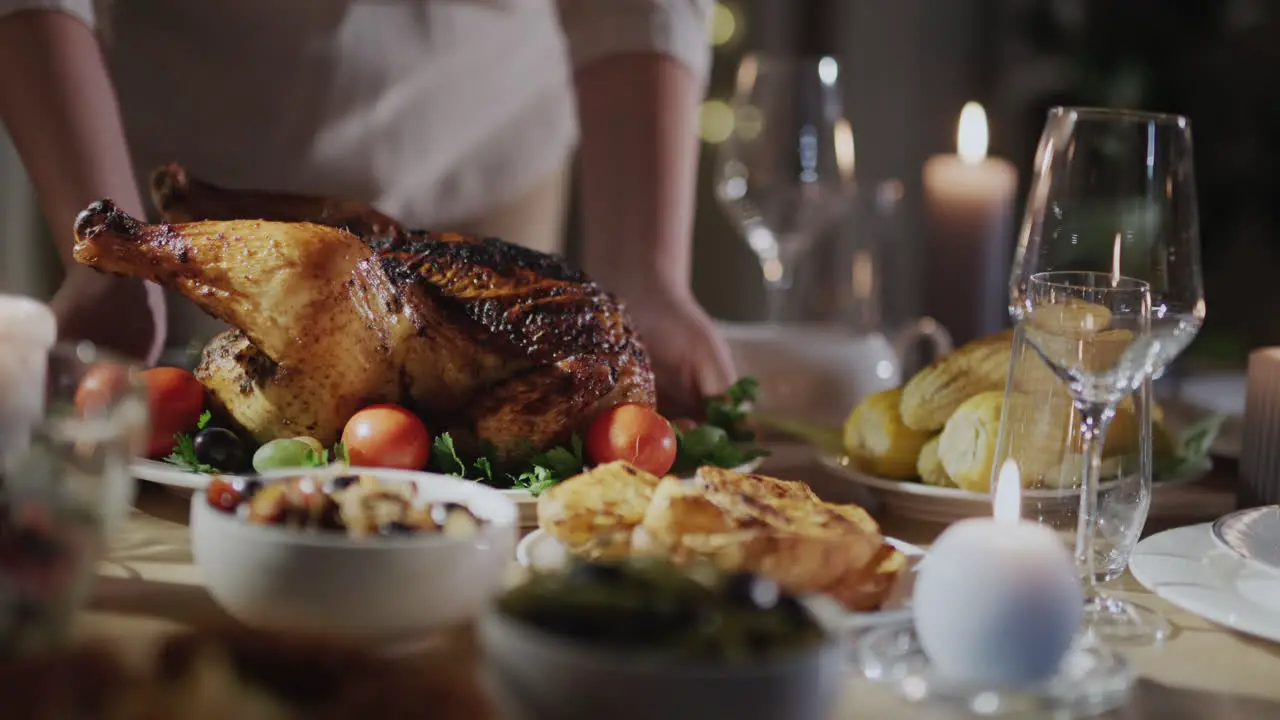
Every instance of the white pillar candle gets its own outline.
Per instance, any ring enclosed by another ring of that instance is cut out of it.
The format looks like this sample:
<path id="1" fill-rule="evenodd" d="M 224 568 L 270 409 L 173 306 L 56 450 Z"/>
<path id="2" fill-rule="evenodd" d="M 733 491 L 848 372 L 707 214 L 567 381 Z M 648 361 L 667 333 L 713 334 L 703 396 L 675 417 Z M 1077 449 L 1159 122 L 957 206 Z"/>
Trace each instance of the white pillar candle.
<path id="1" fill-rule="evenodd" d="M 913 593 L 913 605 L 917 634 L 922 647 L 942 678 L 980 688 L 993 689 L 1035 685 L 1055 675 L 1081 624 L 1084 599 L 1073 560 L 1058 535 L 1046 527 L 1020 519 L 1021 482 L 1016 464 L 1010 459 L 1001 468 L 995 490 L 994 517 L 965 520 L 951 526 L 938 538 L 920 567 Z"/>
<path id="2" fill-rule="evenodd" d="M 1015 167 L 1004 159 L 988 157 L 989 131 L 985 113 L 978 103 L 969 103 L 962 111 L 957 131 L 957 154 L 930 157 L 923 168 L 923 197 L 928 227 L 926 257 L 925 312 L 943 323 L 958 345 L 1000 329 L 1007 323 L 1008 283 L 1013 243 L 1012 215 L 1018 180 Z"/>
<path id="3" fill-rule="evenodd" d="M 29 444 L 30 429 L 43 418 L 46 388 L 45 383 L 49 350 L 56 340 L 57 326 L 55 317 L 49 307 L 26 296 L 0 295 L 0 459 Z"/>
<path id="4" fill-rule="evenodd" d="M 1246 397 L 1239 468 L 1241 481 L 1238 487 L 1238 506 L 1245 508 L 1280 503 L 1280 346 L 1256 349 L 1249 356 L 1247 374 Z"/>

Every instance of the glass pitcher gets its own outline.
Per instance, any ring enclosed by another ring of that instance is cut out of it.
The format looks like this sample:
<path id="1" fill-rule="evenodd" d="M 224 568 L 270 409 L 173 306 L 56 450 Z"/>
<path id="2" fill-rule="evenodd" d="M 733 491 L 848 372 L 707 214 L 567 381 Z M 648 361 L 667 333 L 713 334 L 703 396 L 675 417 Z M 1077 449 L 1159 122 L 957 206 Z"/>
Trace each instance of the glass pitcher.
<path id="1" fill-rule="evenodd" d="M 924 344 L 926 357 L 933 358 L 949 353 L 953 347 L 947 330 L 930 318 L 913 318 L 886 333 L 881 310 L 886 294 L 881 250 L 902 241 L 901 209 L 904 186 L 892 179 L 856 196 L 856 214 L 838 249 L 822 260 L 844 269 L 838 275 L 825 266 L 810 276 L 823 285 L 820 320 L 782 324 L 720 323 L 740 375 L 757 377 L 762 393 L 755 408 L 761 416 L 829 427 L 841 426 L 854 405 L 867 395 L 901 385 L 906 375 L 918 364 L 917 351 Z"/>

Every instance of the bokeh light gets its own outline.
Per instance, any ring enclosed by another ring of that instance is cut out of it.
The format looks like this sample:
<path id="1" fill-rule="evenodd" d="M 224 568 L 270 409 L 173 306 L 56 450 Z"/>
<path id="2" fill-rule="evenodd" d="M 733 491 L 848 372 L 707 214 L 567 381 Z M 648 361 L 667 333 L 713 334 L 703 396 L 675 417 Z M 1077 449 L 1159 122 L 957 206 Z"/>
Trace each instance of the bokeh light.
<path id="1" fill-rule="evenodd" d="M 739 30 L 739 20 L 737 14 L 732 7 L 724 3 L 715 3 L 708 27 L 711 44 L 716 47 L 721 47 L 733 41 Z"/>
<path id="2" fill-rule="evenodd" d="M 764 117 L 760 109 L 752 105 L 742 105 L 737 110 L 735 116 L 735 130 L 739 138 L 748 142 L 756 139 L 763 129 Z"/>
<path id="3" fill-rule="evenodd" d="M 703 141 L 712 144 L 719 144 L 728 139 L 734 130 L 734 113 L 730 105 L 722 100 L 711 99 L 704 102 L 701 107 L 700 120 L 700 133 Z"/>

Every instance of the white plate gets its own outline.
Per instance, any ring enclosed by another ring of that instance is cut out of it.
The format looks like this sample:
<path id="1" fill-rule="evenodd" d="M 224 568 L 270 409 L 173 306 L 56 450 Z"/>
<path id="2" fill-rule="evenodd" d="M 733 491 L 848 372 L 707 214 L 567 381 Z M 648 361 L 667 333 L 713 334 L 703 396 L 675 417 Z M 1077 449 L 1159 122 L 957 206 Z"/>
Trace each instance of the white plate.
<path id="1" fill-rule="evenodd" d="M 195 490 L 204 489 L 212 476 L 208 474 L 186 470 L 167 462 L 139 458 L 134 460 L 130 467 L 132 475 L 136 479 L 173 487 Z M 738 472 L 751 473 L 758 469 L 765 458 L 758 458 L 733 469 Z M 513 496 L 518 495 L 528 498 L 532 497 L 526 490 L 511 490 L 505 491 Z"/>
<path id="2" fill-rule="evenodd" d="M 1146 538 L 1135 547 L 1128 566 L 1137 580 L 1152 593 L 1187 611 L 1235 630 L 1280 643 L 1280 576 L 1245 561 L 1216 545 L 1208 523 L 1169 530 Z"/>
<path id="3" fill-rule="evenodd" d="M 925 556 L 925 551 L 917 546 L 892 538 L 885 538 L 886 542 L 906 555 L 909 565 L 908 570 L 900 575 L 885 603 L 885 608 L 875 612 L 847 612 L 833 600 L 823 597 L 810 598 L 811 609 L 822 618 L 830 620 L 834 626 L 844 630 L 858 630 L 909 621 L 911 614 L 909 604 L 915 573 Z M 537 529 L 525 536 L 516 547 L 516 560 L 522 566 L 534 570 L 553 571 L 564 567 L 570 557 L 566 548 L 553 537 L 542 530 Z"/>
<path id="4" fill-rule="evenodd" d="M 204 490 L 212 475 L 186 470 L 167 462 L 138 458 L 131 464 L 130 469 L 133 476 L 137 479 L 183 490 Z M 526 490 L 516 489 L 500 490 L 503 495 L 517 504 L 520 514 L 521 527 L 536 527 L 536 498 Z M 733 469 L 739 472 L 753 472 L 760 467 L 764 458 L 757 459 Z"/>
<path id="5" fill-rule="evenodd" d="M 895 480 L 868 475 L 854 468 L 847 457 L 820 453 L 819 458 L 823 465 L 848 481 L 866 488 L 883 505 L 883 509 L 896 516 L 947 524 L 961 519 L 990 515 L 992 511 L 990 495 L 960 489 L 927 485 L 921 482 Z M 1213 467 L 1210 458 L 1204 458 L 1201 463 L 1175 476 L 1157 479 L 1155 487 L 1189 484 L 1205 477 Z M 1042 506 L 1057 502 L 1077 504 L 1078 500 L 1072 499 L 1072 493 L 1052 490 L 1023 490 L 1023 500 L 1035 501 Z"/>
<path id="6" fill-rule="evenodd" d="M 1280 571 L 1280 506 L 1273 505 L 1261 507 L 1244 509 L 1223 516 L 1211 525 L 1211 536 L 1225 549 L 1245 560 L 1272 571 Z"/>

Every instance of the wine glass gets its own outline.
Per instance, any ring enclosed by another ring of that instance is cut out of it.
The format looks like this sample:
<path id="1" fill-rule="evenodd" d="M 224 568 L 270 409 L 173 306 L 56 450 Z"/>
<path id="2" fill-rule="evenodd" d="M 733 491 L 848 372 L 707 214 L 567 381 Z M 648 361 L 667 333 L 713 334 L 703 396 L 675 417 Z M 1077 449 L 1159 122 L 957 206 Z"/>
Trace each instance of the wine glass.
<path id="1" fill-rule="evenodd" d="M 1067 387 L 1080 420 L 1082 484 L 1076 554 L 1087 583 L 1086 630 L 1098 638 L 1146 645 L 1161 641 L 1169 632 L 1168 622 L 1158 614 L 1102 593 L 1096 586 L 1094 539 L 1099 519 L 1098 491 L 1103 443 L 1119 403 L 1165 369 L 1191 343 L 1205 316 L 1190 124 L 1186 117 L 1121 110 L 1052 108 L 1037 150 L 1035 169 L 1010 281 L 1010 313 L 1029 343 Z"/>
<path id="2" fill-rule="evenodd" d="M 731 219 L 741 227 L 748 245 L 759 259 L 766 286 L 767 320 L 775 323 L 783 320 L 796 265 L 819 237 L 849 212 L 852 202 L 854 153 L 852 129 L 844 115 L 838 80 L 839 65 L 835 58 L 750 54 L 743 59 L 738 69 L 732 106 L 735 120 L 733 133 L 719 148 L 715 195 Z"/>

